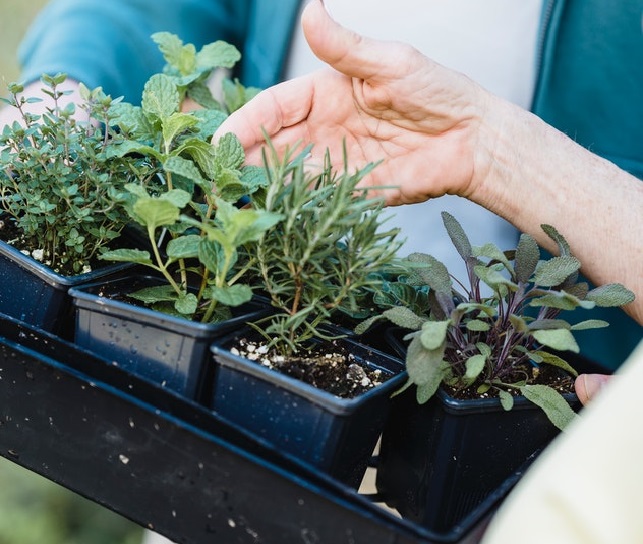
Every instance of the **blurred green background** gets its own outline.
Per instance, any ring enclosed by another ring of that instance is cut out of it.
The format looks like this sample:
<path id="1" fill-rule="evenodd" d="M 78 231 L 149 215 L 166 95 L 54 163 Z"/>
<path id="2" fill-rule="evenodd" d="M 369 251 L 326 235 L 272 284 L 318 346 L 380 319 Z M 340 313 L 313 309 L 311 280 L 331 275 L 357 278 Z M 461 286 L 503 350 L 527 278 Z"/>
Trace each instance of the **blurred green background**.
<path id="1" fill-rule="evenodd" d="M 0 457 L 0 544 L 140 544 L 143 532 L 139 527 L 119 516 L 63 488 Z M 0 0 L 0 95 L 5 96 L 7 83 L 18 80 L 19 72 L 16 55 L 16 49 L 24 32 L 32 19 L 46 2 L 42 0 Z"/>

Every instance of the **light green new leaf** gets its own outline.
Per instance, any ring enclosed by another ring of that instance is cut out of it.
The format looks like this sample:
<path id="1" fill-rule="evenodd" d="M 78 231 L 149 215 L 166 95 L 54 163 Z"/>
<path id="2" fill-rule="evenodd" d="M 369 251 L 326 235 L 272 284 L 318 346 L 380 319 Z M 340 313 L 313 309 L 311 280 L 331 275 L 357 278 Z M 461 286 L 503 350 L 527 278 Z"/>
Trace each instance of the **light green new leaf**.
<path id="1" fill-rule="evenodd" d="M 155 74 L 146 82 L 143 92 L 141 104 L 144 114 L 149 117 L 152 116 L 162 120 L 166 119 L 175 112 L 179 111 L 180 101 L 180 96 L 176 85 L 172 78 L 164 74 Z"/>
<path id="2" fill-rule="evenodd" d="M 495 291 L 499 290 L 500 286 L 504 286 L 511 291 L 515 291 L 518 289 L 518 285 L 516 284 L 499 271 L 498 268 L 502 268 L 503 265 L 492 266 L 484 265 L 476 265 L 473 270 L 476 276 Z"/>
<path id="3" fill-rule="evenodd" d="M 192 44 L 185 46 L 180 38 L 174 34 L 167 32 L 157 32 L 151 35 L 153 41 L 157 44 L 167 63 L 179 71 L 182 75 L 186 75 L 192 72 L 196 67 L 196 54 L 194 46 L 188 47 Z"/>
<path id="4" fill-rule="evenodd" d="M 509 314 L 509 320 L 514 329 L 518 332 L 523 333 L 528 333 L 530 329 L 528 324 L 525 319 L 521 316 L 514 314 Z"/>
<path id="5" fill-rule="evenodd" d="M 532 335 L 538 342 L 553 349 L 564 351 L 568 350 L 579 354 L 579 347 L 575 339 L 570 331 L 566 329 L 554 329 L 552 330 L 538 330 L 533 332 Z"/>
<path id="6" fill-rule="evenodd" d="M 190 292 L 181 294 L 175 302 L 174 306 L 177 311 L 181 314 L 189 316 L 193 315 L 196 311 L 198 306 L 198 300 L 195 294 Z"/>
<path id="7" fill-rule="evenodd" d="M 594 302 L 601 307 L 615 307 L 624 305 L 632 302 L 635 298 L 634 293 L 620 284 L 606 284 L 589 291 L 586 298 Z"/>
<path id="8" fill-rule="evenodd" d="M 198 119 L 189 113 L 175 112 L 168 117 L 162 119 L 162 128 L 163 140 L 167 149 L 173 143 L 176 138 L 190 128 L 198 124 Z"/>
<path id="9" fill-rule="evenodd" d="M 540 256 L 540 252 L 539 247 L 534 238 L 527 234 L 522 234 L 517 245 L 514 263 L 514 267 L 517 281 L 525 283 L 529 281 L 537 266 Z"/>
<path id="10" fill-rule="evenodd" d="M 492 327 L 486 322 L 478 319 L 474 319 L 466 322 L 466 328 L 471 331 L 482 332 L 487 331 Z"/>
<path id="11" fill-rule="evenodd" d="M 499 388 L 498 393 L 502 408 L 506 411 L 510 411 L 513 407 L 514 403 L 514 397 L 508 392 Z"/>
<path id="12" fill-rule="evenodd" d="M 484 369 L 486 360 L 485 356 L 481 354 L 477 354 L 468 358 L 465 364 L 466 370 L 464 378 L 469 383 L 473 383 Z"/>
<path id="13" fill-rule="evenodd" d="M 133 210 L 139 222 L 150 230 L 154 230 L 160 226 L 167 226 L 175 224 L 179 217 L 179 209 L 170 202 L 166 200 L 148 198 L 150 199 L 140 199 L 134 203 Z"/>
<path id="14" fill-rule="evenodd" d="M 129 262 L 148 265 L 152 263 L 150 253 L 146 251 L 135 249 L 118 249 L 104 252 L 104 253 L 98 257 L 102 260 L 106 260 L 118 262 Z"/>
<path id="15" fill-rule="evenodd" d="M 241 55 L 236 47 L 220 40 L 206 45 L 196 55 L 197 66 L 201 69 L 205 69 L 209 70 L 215 68 L 232 68 L 240 60 Z"/>
<path id="16" fill-rule="evenodd" d="M 423 347 L 428 350 L 436 350 L 445 344 L 448 328 L 451 324 L 451 320 L 446 320 L 444 321 L 425 321 L 422 325 L 420 337 Z"/>
<path id="17" fill-rule="evenodd" d="M 557 427 L 562 430 L 578 416 L 572 409 L 568 403 L 560 393 L 548 386 L 542 385 L 526 385 L 520 388 L 521 393 L 530 401 L 539 406 L 545 413 L 550 421 Z"/>
<path id="18" fill-rule="evenodd" d="M 534 283 L 541 286 L 548 287 L 556 286 L 564 282 L 568 277 L 576 272 L 580 269 L 580 261 L 571 255 L 567 256 L 553 257 L 549 260 L 540 262 L 536 269 L 534 277 Z"/>
<path id="19" fill-rule="evenodd" d="M 435 350 L 427 350 L 422 344 L 419 337 L 414 337 L 408 346 L 406 358 L 406 368 L 410 379 L 416 384 L 420 386 L 429 386 L 435 393 L 445 374 L 445 365 L 443 361 L 444 347 L 439 348 Z"/>
<path id="20" fill-rule="evenodd" d="M 503 251 L 498 248 L 494 243 L 488 243 L 482 246 L 476 246 L 472 248 L 472 253 L 474 257 L 485 257 L 491 260 L 500 262 L 504 265 L 505 269 L 509 271 L 512 275 L 514 272 L 511 263 L 507 258 Z"/>

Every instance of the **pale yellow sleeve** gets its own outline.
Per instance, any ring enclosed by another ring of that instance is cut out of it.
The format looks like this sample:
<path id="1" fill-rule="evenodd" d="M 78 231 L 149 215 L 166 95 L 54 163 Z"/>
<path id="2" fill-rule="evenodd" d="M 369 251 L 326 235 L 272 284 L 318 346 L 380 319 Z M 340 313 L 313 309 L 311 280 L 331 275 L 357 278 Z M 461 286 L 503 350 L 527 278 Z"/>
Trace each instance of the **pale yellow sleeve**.
<path id="1" fill-rule="evenodd" d="M 601 393 L 583 411 L 581 417 L 562 434 L 545 450 L 508 497 L 491 523 L 482 541 L 483 544 L 595 544 L 642 544 L 643 538 L 643 341 Z"/>

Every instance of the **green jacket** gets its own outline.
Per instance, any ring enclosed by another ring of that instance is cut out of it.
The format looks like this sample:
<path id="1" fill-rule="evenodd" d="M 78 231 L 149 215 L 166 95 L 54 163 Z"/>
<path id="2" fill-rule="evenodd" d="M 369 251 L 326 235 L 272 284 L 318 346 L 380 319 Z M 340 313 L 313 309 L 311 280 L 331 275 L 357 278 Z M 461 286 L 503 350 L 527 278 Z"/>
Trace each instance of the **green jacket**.
<path id="1" fill-rule="evenodd" d="M 198 47 L 218 39 L 235 44 L 243 53 L 237 75 L 244 84 L 265 88 L 281 80 L 294 26 L 298 24 L 299 0 L 107 0 L 102 2 L 82 0 L 53 0 L 34 23 L 21 45 L 20 56 L 25 81 L 35 80 L 43 73 L 63 72 L 91 87 L 101 86 L 112 96 L 123 96 L 132 103 L 138 101 L 145 81 L 162 68 L 163 59 L 149 36 L 156 31 L 170 31 Z M 638 177 L 643 179 L 643 41 L 640 0 L 544 0 L 537 64 L 538 75 L 532 110 L 538 115 L 596 153 L 609 159 Z M 612 368 L 616 368 L 643 336 L 641 327 L 616 310 L 596 312 L 613 324 L 607 331 L 577 334 L 584 354 Z"/>

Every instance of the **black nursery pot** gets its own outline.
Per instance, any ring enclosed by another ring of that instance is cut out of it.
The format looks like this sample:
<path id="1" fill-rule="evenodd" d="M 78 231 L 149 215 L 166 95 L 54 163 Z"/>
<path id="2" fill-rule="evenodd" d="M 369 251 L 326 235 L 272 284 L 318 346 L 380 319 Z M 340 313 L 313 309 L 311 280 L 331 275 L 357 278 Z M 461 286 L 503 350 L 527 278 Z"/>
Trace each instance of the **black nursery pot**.
<path id="1" fill-rule="evenodd" d="M 417 404 L 414 386 L 393 399 L 389 421 L 383 433 L 379 459 L 376 484 L 378 492 L 388 505 L 397 509 L 402 516 L 435 531 L 447 531 L 454 527 L 519 469 L 539 454 L 559 432 L 540 408 L 522 396 L 514 397 L 514 407 L 509 412 L 503 409 L 498 398 L 459 400 L 440 390 L 426 404 Z M 590 361 L 574 361 L 575 368 L 580 371 L 598 371 Z M 565 398 L 577 412 L 581 406 L 575 394 L 567 394 Z"/>
<path id="2" fill-rule="evenodd" d="M 120 278 L 114 281 L 91 284 L 69 290 L 76 312 L 75 343 L 114 362 L 128 371 L 198 401 L 203 401 L 204 368 L 210 356 L 210 345 L 215 339 L 267 314 L 270 308 L 266 303 L 255 301 L 232 309 L 233 318 L 217 323 L 201 323 L 163 313 L 132 303 L 124 302 L 127 294 L 142 288 L 161 284 L 164 280 L 151 276 L 138 275 Z"/>
<path id="3" fill-rule="evenodd" d="M 389 379 L 365 393 L 350 399 L 339 397 L 230 352 L 230 348 L 242 333 L 238 333 L 215 342 L 212 347 L 214 366 L 212 407 L 218 414 L 285 451 L 324 471 L 347 485 L 358 488 L 388 416 L 392 393 L 399 388 L 405 380 L 404 364 L 401 360 L 363 345 L 350 338 L 340 339 L 339 343 L 350 351 L 357 362 L 374 369 L 380 369 Z"/>
<path id="4" fill-rule="evenodd" d="M 20 320 L 28 324 L 70 340 L 73 336 L 74 315 L 72 301 L 68 294 L 70 288 L 121 276 L 132 269 L 133 265 L 126 263 L 108 265 L 87 273 L 71 276 L 64 276 L 55 272 L 48 267 L 3 241 L 0 241 L 0 312 Z"/>

